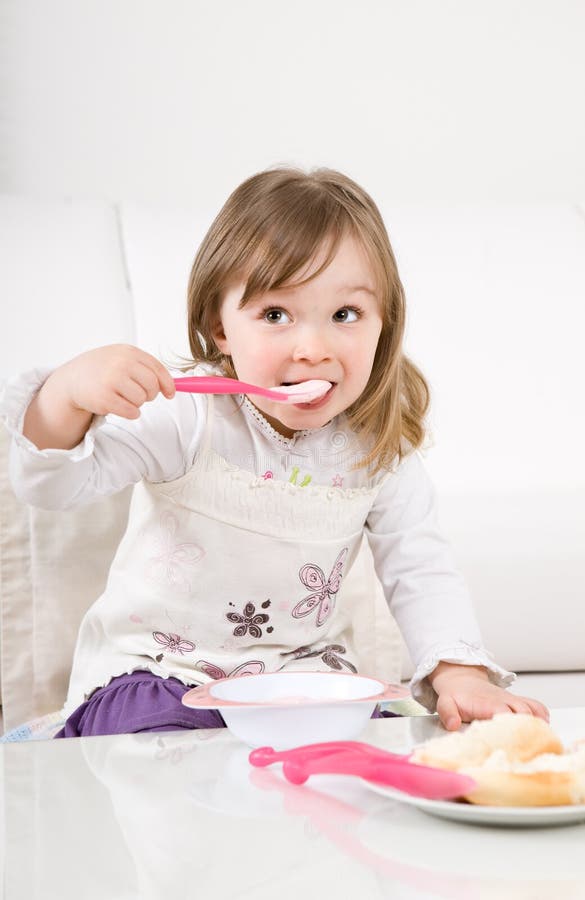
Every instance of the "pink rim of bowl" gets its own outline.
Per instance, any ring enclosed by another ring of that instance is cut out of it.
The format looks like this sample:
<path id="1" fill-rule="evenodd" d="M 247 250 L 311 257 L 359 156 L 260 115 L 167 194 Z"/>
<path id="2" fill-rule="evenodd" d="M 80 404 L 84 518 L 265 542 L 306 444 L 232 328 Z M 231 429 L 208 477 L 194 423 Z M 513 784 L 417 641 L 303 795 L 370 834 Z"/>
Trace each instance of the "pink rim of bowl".
<path id="1" fill-rule="evenodd" d="M 183 696 L 182 703 L 186 706 L 197 709 L 246 708 L 283 708 L 298 709 L 304 706 L 321 706 L 384 702 L 410 697 L 410 691 L 401 685 L 387 683 L 375 678 L 347 673 L 307 672 L 288 672 L 286 673 L 266 673 L 255 675 L 246 675 L 217 679 L 192 689 Z M 264 679 L 285 678 L 296 678 L 314 675 L 336 679 L 359 679 L 371 683 L 372 693 L 357 697 L 336 696 L 332 695 L 315 697 L 303 696 L 278 696 L 263 700 L 231 700 L 213 693 L 224 684 L 234 685 L 234 682 Z"/>

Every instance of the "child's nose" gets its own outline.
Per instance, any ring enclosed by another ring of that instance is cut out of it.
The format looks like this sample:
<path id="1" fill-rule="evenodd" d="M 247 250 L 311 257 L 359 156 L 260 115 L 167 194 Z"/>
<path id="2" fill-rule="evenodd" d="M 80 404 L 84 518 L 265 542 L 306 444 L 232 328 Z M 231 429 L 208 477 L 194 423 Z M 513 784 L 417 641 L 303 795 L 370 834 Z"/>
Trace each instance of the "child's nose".
<path id="1" fill-rule="evenodd" d="M 305 327 L 299 331 L 296 337 L 295 343 L 292 355 L 295 361 L 308 361 L 312 363 L 316 363 L 331 359 L 333 354 L 333 350 L 327 335 L 321 329 L 314 327 Z"/>

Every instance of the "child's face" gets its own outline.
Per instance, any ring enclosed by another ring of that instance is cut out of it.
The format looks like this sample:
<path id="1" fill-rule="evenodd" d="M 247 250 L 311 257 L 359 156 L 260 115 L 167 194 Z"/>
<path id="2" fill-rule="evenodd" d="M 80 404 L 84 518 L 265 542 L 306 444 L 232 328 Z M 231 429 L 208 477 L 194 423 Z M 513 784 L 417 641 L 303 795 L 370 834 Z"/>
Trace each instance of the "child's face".
<path id="1" fill-rule="evenodd" d="M 310 404 L 286 405 L 253 396 L 253 402 L 278 432 L 289 438 L 295 431 L 320 427 L 354 403 L 364 390 L 369 379 L 382 324 L 382 316 L 372 267 L 360 243 L 349 235 L 340 242 L 337 252 L 325 270 L 312 280 L 300 286 L 278 289 L 251 300 L 241 309 L 239 303 L 246 287 L 243 283 L 232 286 L 226 293 L 220 311 L 220 323 L 214 336 L 217 345 L 223 354 L 231 356 L 238 379 L 264 387 L 269 387 L 315 379 L 329 380 L 334 386 L 324 397 Z M 323 257 L 319 257 L 300 277 L 305 277 L 317 269 Z"/>

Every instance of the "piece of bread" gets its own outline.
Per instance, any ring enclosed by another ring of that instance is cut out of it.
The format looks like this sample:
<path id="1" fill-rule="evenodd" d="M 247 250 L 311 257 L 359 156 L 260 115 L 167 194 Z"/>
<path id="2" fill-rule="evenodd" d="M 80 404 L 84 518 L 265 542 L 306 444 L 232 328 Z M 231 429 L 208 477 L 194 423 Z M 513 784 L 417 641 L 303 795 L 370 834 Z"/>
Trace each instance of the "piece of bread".
<path id="1" fill-rule="evenodd" d="M 476 789 L 464 798 L 472 803 L 499 806 L 541 806 L 585 803 L 585 744 L 570 752 L 566 751 L 558 737 L 546 722 L 533 716 L 509 713 L 497 715 L 489 720 L 475 721 L 466 731 L 454 733 L 430 740 L 415 750 L 411 758 L 413 762 L 459 772 L 471 776 L 477 783 Z"/>

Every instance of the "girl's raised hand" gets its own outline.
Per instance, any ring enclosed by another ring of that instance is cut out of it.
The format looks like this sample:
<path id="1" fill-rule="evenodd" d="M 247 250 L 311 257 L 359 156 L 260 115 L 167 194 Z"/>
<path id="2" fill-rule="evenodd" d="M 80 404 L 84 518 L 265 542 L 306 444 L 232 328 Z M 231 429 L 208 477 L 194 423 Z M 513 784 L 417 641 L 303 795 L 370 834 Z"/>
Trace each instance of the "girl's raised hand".
<path id="1" fill-rule="evenodd" d="M 85 352 L 58 368 L 52 373 L 29 405 L 23 422 L 23 434 L 39 448 L 71 449 L 81 441 L 90 426 L 94 414 L 102 415 L 113 414 L 129 419 L 139 418 L 141 406 L 161 393 L 169 399 L 175 395 L 174 382 L 169 372 L 155 357 L 133 346 L 122 344 L 115 344 Z"/>
<path id="2" fill-rule="evenodd" d="M 170 399 L 175 395 L 174 383 L 171 375 L 161 362 L 150 354 L 131 345 L 116 344 L 103 347 L 84 353 L 65 364 L 54 375 L 60 374 L 60 383 L 73 407 L 94 414 L 102 415 L 113 414 L 129 419 L 138 419 L 140 407 L 147 401 L 151 401 L 160 393 Z"/>

